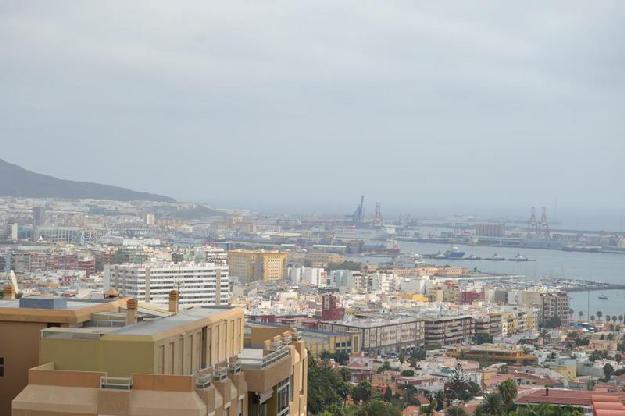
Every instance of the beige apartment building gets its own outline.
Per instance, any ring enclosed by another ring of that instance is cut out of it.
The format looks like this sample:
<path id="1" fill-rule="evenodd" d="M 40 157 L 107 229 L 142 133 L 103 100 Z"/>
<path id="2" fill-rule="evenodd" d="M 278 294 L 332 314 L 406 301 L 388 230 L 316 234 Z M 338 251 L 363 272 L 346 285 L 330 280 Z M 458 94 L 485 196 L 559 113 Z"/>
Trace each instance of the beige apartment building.
<path id="1" fill-rule="evenodd" d="M 119 299 L 125 304 L 106 321 L 101 316 L 80 328 L 56 327 L 40 329 L 38 364 L 25 371 L 29 382 L 12 401 L 12 416 L 102 415 L 115 416 L 151 415 L 278 416 L 295 415 L 302 416 L 307 413 L 307 354 L 300 336 L 294 331 L 286 331 L 263 342 L 262 346 L 243 349 L 244 318 L 242 309 L 231 307 L 193 307 L 179 311 L 177 291 L 172 291 L 167 313 L 149 313 L 153 308 L 138 307 L 136 299 Z M 120 325 L 119 316 L 124 317 Z"/>
<path id="2" fill-rule="evenodd" d="M 31 298 L 15 299 L 15 294 L 13 286 L 9 285 L 4 288 L 4 296 L 0 303 L 0 415 L 11 415 L 11 401 L 28 383 L 28 369 L 39 365 L 39 348 L 40 334 L 43 329 L 57 327 L 68 328 L 81 327 L 95 316 L 106 313 L 117 311 L 124 301 L 120 300 L 103 301 L 98 303 L 91 302 L 71 301 L 64 299 L 53 299 Z"/>
<path id="3" fill-rule="evenodd" d="M 246 281 L 265 281 L 280 280 L 284 278 L 286 273 L 287 253 L 276 251 L 254 250 L 233 250 L 228 252 L 228 263 L 231 276 L 240 278 Z"/>
<path id="4" fill-rule="evenodd" d="M 470 341 L 474 333 L 473 317 L 469 316 L 453 316 L 451 317 L 429 317 L 423 318 L 424 322 L 424 331 L 425 345 L 428 347 L 438 347 L 466 342 Z"/>

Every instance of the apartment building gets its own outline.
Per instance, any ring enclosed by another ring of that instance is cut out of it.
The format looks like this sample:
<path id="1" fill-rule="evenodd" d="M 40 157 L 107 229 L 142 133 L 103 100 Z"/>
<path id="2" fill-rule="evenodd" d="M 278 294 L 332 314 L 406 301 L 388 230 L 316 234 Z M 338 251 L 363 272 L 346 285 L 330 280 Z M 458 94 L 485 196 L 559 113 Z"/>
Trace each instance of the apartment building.
<path id="1" fill-rule="evenodd" d="M 28 369 L 39 365 L 39 343 L 41 330 L 54 327 L 74 328 L 89 325 L 91 320 L 94 315 L 118 311 L 121 300 L 98 301 L 80 301 L 63 299 L 29 298 L 15 299 L 15 293 L 13 287 L 9 285 L 4 288 L 3 298 L 0 302 L 0 415 L 11 415 L 11 400 L 28 384 Z"/>
<path id="2" fill-rule="evenodd" d="M 254 250 L 233 250 L 228 252 L 228 261 L 231 276 L 240 278 L 245 281 L 263 281 L 282 280 L 286 275 L 287 253 L 276 251 Z"/>
<path id="3" fill-rule="evenodd" d="M 501 314 L 497 313 L 487 313 L 489 314 L 484 314 L 473 317 L 474 327 L 474 335 L 478 335 L 478 334 L 491 336 L 492 337 L 500 337 L 502 334 L 502 319 Z"/>
<path id="4" fill-rule="evenodd" d="M 473 336 L 474 331 L 473 318 L 470 316 L 461 316 L 443 317 L 427 317 L 423 318 L 424 322 L 424 338 L 426 347 L 437 347 L 466 342 L 470 341 Z"/>
<path id="5" fill-rule="evenodd" d="M 360 351 L 376 354 L 395 352 L 420 346 L 424 344 L 424 329 L 423 320 L 416 318 L 402 318 L 391 319 L 377 318 L 356 319 L 337 321 L 320 321 L 319 326 L 320 330 L 336 333 L 354 333 L 359 335 L 360 345 Z"/>
<path id="6" fill-rule="evenodd" d="M 231 307 L 195 307 L 179 311 L 178 294 L 172 291 L 168 307 L 171 315 L 165 317 L 143 316 L 137 313 L 138 302 L 134 299 L 126 300 L 126 323 L 123 327 L 49 328 L 41 330 L 38 365 L 28 370 L 28 384 L 12 402 L 12 416 L 111 415 L 125 416 L 144 415 L 284 416 L 289 415 L 307 415 L 307 352 L 299 335 L 294 331 L 285 331 L 266 340 L 259 346 L 244 348 L 244 318 L 242 309 Z"/>
<path id="7" fill-rule="evenodd" d="M 515 345 L 507 346 L 499 344 L 484 344 L 480 345 L 463 346 L 449 352 L 449 355 L 461 359 L 473 360 L 490 363 L 500 363 L 500 362 L 518 365 L 528 365 L 535 364 L 537 360 L 535 356 L 527 352 L 522 348 Z"/>
<path id="8" fill-rule="evenodd" d="M 541 320 L 543 324 L 554 319 L 559 320 L 562 326 L 568 326 L 570 319 L 569 308 L 570 310 L 568 294 L 565 292 L 547 292 L 541 294 L 541 305 L 539 306 L 541 310 Z"/>
<path id="9" fill-rule="evenodd" d="M 113 288 L 122 296 L 136 298 L 144 302 L 167 304 L 170 290 L 177 290 L 180 294 L 180 304 L 185 305 L 227 305 L 230 301 L 230 283 L 228 266 L 223 263 L 197 263 L 191 262 L 175 263 L 122 264 L 105 266 L 103 285 L 105 291 Z"/>

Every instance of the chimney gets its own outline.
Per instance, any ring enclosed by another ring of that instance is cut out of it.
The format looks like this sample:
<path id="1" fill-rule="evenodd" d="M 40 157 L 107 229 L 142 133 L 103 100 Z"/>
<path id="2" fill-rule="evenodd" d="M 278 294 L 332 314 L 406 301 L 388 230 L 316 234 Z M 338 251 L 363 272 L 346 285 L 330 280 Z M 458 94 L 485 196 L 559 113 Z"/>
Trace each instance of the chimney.
<path id="1" fill-rule="evenodd" d="M 132 325 L 137 323 L 137 307 L 138 301 L 134 298 L 130 298 L 132 299 L 128 299 L 127 304 L 126 303 L 127 308 L 126 325 Z"/>
<path id="2" fill-rule="evenodd" d="M 3 291 L 3 296 L 5 300 L 15 300 L 15 292 L 14 287 L 10 284 L 5 285 Z"/>
<path id="3" fill-rule="evenodd" d="M 172 290 L 169 294 L 169 312 L 174 313 L 174 314 L 178 312 L 178 304 L 179 296 L 178 291 L 174 290 Z"/>

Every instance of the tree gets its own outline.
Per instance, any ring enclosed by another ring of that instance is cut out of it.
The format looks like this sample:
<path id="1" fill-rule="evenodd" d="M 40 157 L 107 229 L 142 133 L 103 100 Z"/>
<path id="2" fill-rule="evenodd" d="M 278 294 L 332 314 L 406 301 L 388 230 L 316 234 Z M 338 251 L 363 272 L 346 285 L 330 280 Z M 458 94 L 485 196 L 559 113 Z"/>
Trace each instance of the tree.
<path id="1" fill-rule="evenodd" d="M 609 381 L 611 378 L 615 370 L 614 369 L 610 363 L 606 363 L 603 368 L 604 377 L 605 381 Z"/>
<path id="2" fill-rule="evenodd" d="M 615 315 L 614 315 L 611 317 L 613 322 L 616 323 L 618 319 L 619 318 Z"/>
<path id="3" fill-rule="evenodd" d="M 354 402 L 359 403 L 365 402 L 369 401 L 372 395 L 372 391 L 370 383 L 366 381 L 362 381 L 353 389 L 352 396 Z"/>
<path id="4" fill-rule="evenodd" d="M 625 317 L 621 314 L 622 315 L 618 315 L 618 320 L 622 322 L 623 322 L 624 318 Z"/>
<path id="5" fill-rule="evenodd" d="M 468 416 L 466 412 L 463 408 L 457 407 L 451 407 L 446 410 L 446 415 L 449 416 Z"/>
<path id="6" fill-rule="evenodd" d="M 333 404 L 341 405 L 343 400 L 338 392 L 340 383 L 343 383 L 334 372 L 329 367 L 323 366 L 318 366 L 316 360 L 310 355 L 309 362 L 308 385 L 308 402 L 309 410 L 314 414 L 319 414 Z"/>
<path id="7" fill-rule="evenodd" d="M 581 309 L 578 313 L 579 319 L 580 320 L 582 320 L 584 313 Z"/>
<path id="8" fill-rule="evenodd" d="M 543 322 L 543 327 L 546 328 L 557 328 L 561 327 L 561 318 L 557 317 L 553 317 L 551 318 L 545 319 Z"/>
<path id="9" fill-rule="evenodd" d="M 481 333 L 480 334 L 476 334 L 474 338 L 474 343 L 478 344 L 478 345 L 486 343 L 492 343 L 493 341 L 493 336 L 489 334 L 485 334 Z"/>
<path id="10" fill-rule="evenodd" d="M 445 396 L 448 401 L 457 400 L 467 401 L 479 394 L 481 390 L 478 384 L 466 378 L 461 368 L 456 368 L 451 378 L 445 383 L 444 388 Z"/>
<path id="11" fill-rule="evenodd" d="M 617 353 L 617 354 L 614 355 L 614 359 L 616 362 L 620 364 L 622 360 L 622 355 Z"/>
<path id="12" fill-rule="evenodd" d="M 597 317 L 600 321 L 603 315 L 601 311 L 600 310 L 596 312 Z"/>
<path id="13" fill-rule="evenodd" d="M 610 315 L 606 315 L 606 321 L 610 321 L 611 320 L 611 316 Z"/>
<path id="14" fill-rule="evenodd" d="M 348 363 L 349 359 L 349 354 L 345 351 L 336 351 L 333 356 L 333 358 L 335 362 L 341 365 L 345 365 Z"/>
<path id="15" fill-rule="evenodd" d="M 512 380 L 506 380 L 498 385 L 497 389 L 502 399 L 507 410 L 511 410 L 514 406 L 514 402 L 517 396 L 518 390 L 516 382 Z"/>
<path id="16" fill-rule="evenodd" d="M 590 318 L 591 321 L 594 321 L 595 320 L 595 316 L 593 315 L 591 315 Z"/>
<path id="17" fill-rule="evenodd" d="M 391 402 L 391 401 L 393 397 L 393 393 L 390 387 L 388 386 L 387 386 L 384 393 L 383 398 L 384 401 L 387 402 Z"/>
<path id="18" fill-rule="evenodd" d="M 401 376 L 404 377 L 413 377 L 415 375 L 415 371 L 410 369 L 408 370 L 404 370 L 401 372 Z"/>
<path id="19" fill-rule="evenodd" d="M 500 394 L 498 393 L 492 393 L 486 395 L 482 404 L 480 404 L 476 410 L 476 415 L 483 416 L 503 416 L 504 412 L 504 403 Z"/>
<path id="20" fill-rule="evenodd" d="M 589 360 L 593 362 L 597 360 L 599 360 L 608 358 L 608 356 L 607 351 L 603 351 L 593 350 L 589 357 Z"/>
<path id="21" fill-rule="evenodd" d="M 401 414 L 399 410 L 390 403 L 386 403 L 380 400 L 372 400 L 371 402 L 367 403 L 357 410 L 355 415 L 360 416 L 400 416 Z"/>
<path id="22" fill-rule="evenodd" d="M 377 373 L 379 374 L 383 372 L 391 369 L 389 361 L 384 361 L 382 365 L 377 369 Z"/>
<path id="23" fill-rule="evenodd" d="M 416 398 L 417 392 L 416 388 L 412 385 L 408 384 L 408 385 L 403 386 L 403 401 L 405 406 L 412 405 L 420 406 L 421 402 L 420 404 L 419 400 Z"/>
<path id="24" fill-rule="evenodd" d="M 351 371 L 346 367 L 340 367 L 338 371 L 338 374 L 342 381 L 345 382 L 350 382 L 351 380 Z"/>

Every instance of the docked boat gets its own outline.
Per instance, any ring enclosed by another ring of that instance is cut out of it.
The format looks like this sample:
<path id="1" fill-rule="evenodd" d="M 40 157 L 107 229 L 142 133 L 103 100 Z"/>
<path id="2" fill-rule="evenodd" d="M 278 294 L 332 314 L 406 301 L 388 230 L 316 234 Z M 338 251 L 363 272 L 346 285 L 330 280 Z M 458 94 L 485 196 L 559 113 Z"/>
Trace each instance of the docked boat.
<path id="1" fill-rule="evenodd" d="M 523 262 L 528 261 L 530 260 L 526 257 L 520 254 L 518 254 L 514 257 L 509 259 L 510 261 Z"/>
<path id="2" fill-rule="evenodd" d="M 604 295 L 600 296 L 598 296 L 598 299 L 603 300 L 608 300 L 608 297 Z"/>
<path id="3" fill-rule="evenodd" d="M 494 253 L 492 257 L 485 258 L 487 259 L 485 260 L 498 261 L 504 261 L 506 257 L 500 256 L 496 253 Z"/>

